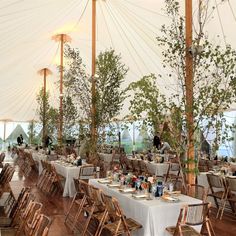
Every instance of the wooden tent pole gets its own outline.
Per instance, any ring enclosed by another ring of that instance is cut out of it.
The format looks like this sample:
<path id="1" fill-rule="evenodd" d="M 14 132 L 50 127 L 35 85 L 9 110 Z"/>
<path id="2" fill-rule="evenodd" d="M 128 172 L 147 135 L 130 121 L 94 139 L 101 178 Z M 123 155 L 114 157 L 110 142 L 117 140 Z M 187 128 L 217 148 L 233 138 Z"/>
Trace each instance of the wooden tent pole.
<path id="1" fill-rule="evenodd" d="M 64 36 L 62 33 L 60 36 L 60 48 L 61 46 L 60 55 L 60 98 L 59 115 L 59 126 L 58 141 L 60 147 L 62 145 L 62 141 L 63 123 L 63 59 L 64 47 L 63 49 L 64 43 Z"/>
<path id="2" fill-rule="evenodd" d="M 64 43 L 72 41 L 71 40 L 71 39 L 68 35 L 64 34 L 58 34 L 52 37 L 52 39 L 56 41 L 60 42 L 60 92 L 59 99 L 60 97 L 59 114 L 59 121 L 58 138 L 58 142 L 59 146 L 62 146 L 62 142 L 63 124 L 63 71 L 64 65 L 63 61 L 64 57 L 63 58 L 64 52 Z"/>
<path id="3" fill-rule="evenodd" d="M 92 122 L 91 127 L 91 136 L 93 148 L 93 150 L 92 154 L 95 155 L 96 149 L 97 136 L 96 127 L 96 88 L 95 84 L 96 62 L 96 0 L 92 0 L 92 76 L 92 86 L 91 90 L 92 96 L 91 115 Z"/>
<path id="4" fill-rule="evenodd" d="M 47 124 L 46 123 L 46 83 L 47 75 L 53 74 L 52 73 L 48 68 L 44 68 L 40 70 L 37 72 L 41 75 L 43 75 L 43 81 L 44 79 L 43 84 L 43 130 L 42 141 L 44 147 L 45 145 L 45 140 Z"/>
<path id="5" fill-rule="evenodd" d="M 188 168 L 190 170 L 187 176 L 187 181 L 190 185 L 195 183 L 195 175 L 194 170 L 195 166 L 194 159 L 194 134 L 193 136 L 194 130 L 193 108 L 193 64 L 192 43 L 192 0 L 185 0 L 185 4 L 186 28 L 186 75 L 185 79 L 186 93 L 186 110 L 187 130 L 188 142 L 187 153 L 187 157 L 189 161 Z"/>

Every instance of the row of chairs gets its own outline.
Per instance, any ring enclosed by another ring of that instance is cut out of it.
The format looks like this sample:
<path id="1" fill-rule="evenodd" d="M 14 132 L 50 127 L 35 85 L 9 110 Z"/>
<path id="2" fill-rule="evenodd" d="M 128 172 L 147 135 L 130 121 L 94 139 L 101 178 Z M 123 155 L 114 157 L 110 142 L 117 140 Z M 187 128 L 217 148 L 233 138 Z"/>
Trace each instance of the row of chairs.
<path id="1" fill-rule="evenodd" d="M 64 177 L 60 176 L 56 171 L 54 166 L 49 162 L 41 160 L 42 167 L 43 169 L 38 179 L 37 186 L 42 191 L 50 195 L 58 193 L 62 193 L 63 191 L 62 181 L 64 180 Z"/>
<path id="2" fill-rule="evenodd" d="M 28 177 L 30 174 L 32 170 L 32 169 L 36 169 L 36 165 L 35 161 L 34 161 L 31 153 L 26 152 L 22 149 L 17 149 L 17 154 L 18 158 L 17 159 L 17 163 L 19 167 L 21 172 L 22 172 L 24 176 Z"/>
<path id="3" fill-rule="evenodd" d="M 139 223 L 130 218 L 126 218 L 117 200 L 111 196 L 107 195 L 99 189 L 89 184 L 82 180 L 77 180 L 79 192 L 77 192 L 72 201 L 68 211 L 65 217 L 65 224 L 75 233 L 81 233 L 81 235 L 89 235 L 98 236 L 103 234 L 103 232 L 107 232 L 111 235 L 118 235 L 125 234 L 130 236 L 132 231 L 138 230 L 142 227 Z"/>
<path id="4" fill-rule="evenodd" d="M 121 163 L 123 169 L 127 172 L 131 172 L 137 175 L 152 175 L 148 170 L 147 165 L 144 161 L 140 160 L 131 160 L 128 158 L 124 158 L 123 161 L 123 163 Z"/>
<path id="5" fill-rule="evenodd" d="M 12 178 L 15 171 L 14 167 L 10 166 L 8 163 L 4 165 L 0 174 L 0 197 L 2 196 L 4 192 L 11 192 L 11 189 L 9 184 Z"/>
<path id="6" fill-rule="evenodd" d="M 208 195 L 208 196 L 213 197 L 216 206 L 218 210 L 217 213 L 216 217 L 222 220 L 223 214 L 226 206 L 227 200 L 233 213 L 236 217 L 236 211 L 235 207 L 236 199 L 236 179 L 231 177 L 225 177 L 211 173 L 212 174 L 208 173 L 207 176 L 209 187 L 211 191 Z"/>
<path id="7" fill-rule="evenodd" d="M 213 170 L 213 168 L 217 163 L 218 165 L 218 162 L 213 160 L 208 160 L 200 159 L 198 163 L 198 166 L 199 172 L 207 172 Z"/>
<path id="8" fill-rule="evenodd" d="M 162 176 L 155 176 L 161 179 L 165 182 L 171 182 L 174 184 L 174 188 L 179 190 L 180 189 L 184 188 L 185 184 L 183 178 L 183 174 L 182 176 L 181 169 L 179 163 L 170 163 L 172 162 L 168 163 L 168 167 L 165 174 Z M 129 158 L 125 158 L 123 164 L 123 170 L 125 170 L 125 172 L 131 172 L 137 175 L 152 176 L 153 174 L 148 171 L 147 163 L 142 160 L 130 160 Z"/>
<path id="9" fill-rule="evenodd" d="M 41 213 L 42 205 L 41 203 L 34 201 L 34 196 L 30 192 L 30 188 L 23 188 L 20 193 L 17 199 L 13 203 L 10 209 L 6 212 L 6 216 L 0 217 L 0 235 L 4 236 L 5 235 L 9 236 L 14 235 L 18 236 L 22 235 L 29 236 L 48 236 L 49 228 L 51 224 L 51 219 Z"/>
<path id="10" fill-rule="evenodd" d="M 3 162 L 5 158 L 5 153 L 3 151 L 0 155 L 0 168 L 3 168 Z"/>

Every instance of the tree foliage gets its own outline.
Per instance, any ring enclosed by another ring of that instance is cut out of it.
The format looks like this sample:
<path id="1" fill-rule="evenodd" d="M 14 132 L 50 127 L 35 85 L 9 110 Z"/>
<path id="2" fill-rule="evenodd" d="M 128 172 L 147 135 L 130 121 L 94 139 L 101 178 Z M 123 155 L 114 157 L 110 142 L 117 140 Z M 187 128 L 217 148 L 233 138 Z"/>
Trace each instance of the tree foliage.
<path id="1" fill-rule="evenodd" d="M 43 88 L 42 88 L 37 96 L 38 107 L 37 112 L 39 119 L 39 121 L 40 123 L 45 125 L 45 129 L 47 134 L 56 137 L 57 133 L 58 125 L 58 110 L 52 107 L 49 102 L 49 94 L 47 91 L 45 97 L 44 94 Z"/>
<path id="2" fill-rule="evenodd" d="M 78 113 L 77 108 L 74 103 L 71 96 L 70 95 L 66 95 L 63 99 L 63 134 L 64 138 L 71 138 L 77 136 L 78 132 L 76 129 L 77 127 L 77 123 Z"/>
<path id="3" fill-rule="evenodd" d="M 109 123 L 113 117 L 117 116 L 120 113 L 123 103 L 125 97 L 124 90 L 121 89 L 121 85 L 124 80 L 127 73 L 128 69 L 121 61 L 121 56 L 116 54 L 114 50 L 109 50 L 102 52 L 98 55 L 96 63 L 96 72 L 97 76 L 96 85 L 96 107 L 97 123 L 98 127 Z"/>
<path id="4" fill-rule="evenodd" d="M 199 19 L 195 23 L 192 47 L 186 51 L 191 51 L 193 59 L 193 90 L 194 98 L 192 107 L 194 116 L 195 131 L 200 130 L 206 134 L 212 129 L 216 130 L 217 136 L 214 143 L 223 142 L 229 138 L 228 134 L 231 127 L 226 122 L 223 112 L 229 108 L 231 104 L 236 101 L 235 90 L 236 53 L 229 44 L 224 48 L 218 45 L 211 43 L 203 31 L 209 11 L 207 7 L 202 9 L 200 5 Z M 166 0 L 166 13 L 172 20 L 169 26 L 163 25 L 161 29 L 161 36 L 157 36 L 158 44 L 166 49 L 163 52 L 163 66 L 171 70 L 173 77 L 177 79 L 179 88 L 182 93 L 173 95 L 175 103 L 170 104 L 170 110 L 174 106 L 186 114 L 186 94 L 185 73 L 186 69 L 185 64 L 186 47 L 185 42 L 185 22 L 184 17 L 179 14 L 179 3 L 175 0 Z M 185 115 L 183 115 L 181 123 L 186 125 Z M 186 130 L 189 128 L 185 126 L 184 129 Z"/>
<path id="5" fill-rule="evenodd" d="M 96 111 L 96 126 L 99 135 L 103 132 L 104 128 L 111 120 L 114 116 L 118 115 L 122 107 L 122 103 L 125 97 L 124 92 L 121 88 L 121 85 L 126 75 L 128 70 L 121 61 L 121 56 L 116 54 L 114 50 L 109 50 L 100 53 L 97 58 L 96 63 L 96 93 L 95 97 Z M 78 49 L 74 49 L 68 46 L 67 45 L 65 52 L 65 56 L 68 62 L 65 70 L 64 79 L 64 84 L 66 89 L 66 93 L 71 97 L 70 103 L 73 104 L 73 120 L 77 119 L 77 123 L 86 124 L 84 123 L 91 124 L 91 104 L 92 100 L 91 87 L 91 77 L 86 72 L 86 68 L 83 63 Z M 77 114 L 74 113 L 77 107 Z"/>
<path id="6" fill-rule="evenodd" d="M 153 73 L 149 75 L 145 76 L 136 82 L 131 83 L 127 89 L 127 92 L 133 91 L 133 97 L 130 101 L 130 111 L 133 116 L 134 120 L 143 120 L 144 124 L 147 124 L 152 127 L 155 133 L 160 130 L 160 125 L 164 123 L 166 112 L 167 105 L 165 96 L 160 92 L 156 82 L 157 78 Z"/>
<path id="7" fill-rule="evenodd" d="M 82 61 L 79 50 L 77 49 L 72 48 L 68 45 L 66 45 L 64 55 L 67 60 L 66 68 L 64 74 L 64 83 L 66 91 L 66 94 L 70 96 L 71 98 L 70 102 L 73 103 L 73 109 L 78 111 L 75 116 L 79 115 L 78 116 L 77 120 L 86 120 L 90 119 L 91 115 L 91 84 L 89 81 L 89 76 L 86 72 L 86 68 Z"/>
<path id="8" fill-rule="evenodd" d="M 206 136 L 214 129 L 217 135 L 214 140 L 213 148 L 217 149 L 219 144 L 224 142 L 230 139 L 230 131 L 234 128 L 226 122 L 223 112 L 230 108 L 231 104 L 236 101 L 235 89 L 236 77 L 236 52 L 229 44 L 225 47 L 211 43 L 208 37 L 204 32 L 204 27 L 208 18 L 210 9 L 200 5 L 198 17 L 198 20 L 194 22 L 194 26 L 193 43 L 191 48 L 186 49 L 185 38 L 185 18 L 179 13 L 179 2 L 175 0 L 166 0 L 165 13 L 171 20 L 169 25 L 164 25 L 161 27 L 160 34 L 157 38 L 158 44 L 163 49 L 162 53 L 163 59 L 163 67 L 166 71 L 166 75 L 174 80 L 172 82 L 177 84 L 175 92 L 171 94 L 169 99 L 166 104 L 167 109 L 160 110 L 160 114 L 156 114 L 160 117 L 166 115 L 169 128 L 169 134 L 174 142 L 174 149 L 181 151 L 185 149 L 187 140 L 186 135 L 188 128 L 186 125 L 186 83 L 185 79 L 186 75 L 185 57 L 187 53 L 191 52 L 193 59 L 193 106 L 189 109 L 192 109 L 194 116 L 194 133 L 203 132 Z M 161 94 L 155 84 L 145 83 L 141 80 L 135 83 L 142 91 L 138 93 L 131 102 L 131 112 L 139 116 L 145 110 L 150 120 L 154 114 L 147 112 L 151 107 L 153 111 L 156 103 L 158 107 L 161 100 L 157 103 L 155 99 Z M 148 103 L 146 100 L 149 95 L 150 92 L 150 98 Z M 165 106 L 165 100 L 163 100 L 163 109 Z M 135 87 L 129 86 L 135 91 Z M 197 139 L 195 138 L 195 143 L 197 146 Z"/>

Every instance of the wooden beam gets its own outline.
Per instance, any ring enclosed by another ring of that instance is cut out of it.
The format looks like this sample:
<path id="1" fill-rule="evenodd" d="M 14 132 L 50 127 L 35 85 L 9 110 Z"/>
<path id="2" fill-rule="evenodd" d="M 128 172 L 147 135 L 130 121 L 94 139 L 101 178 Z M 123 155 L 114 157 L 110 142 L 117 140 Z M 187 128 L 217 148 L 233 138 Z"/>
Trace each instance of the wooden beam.
<path id="1" fill-rule="evenodd" d="M 92 76 L 92 86 L 91 91 L 92 95 L 91 114 L 92 123 L 91 126 L 91 130 L 92 148 L 93 149 L 92 151 L 94 155 L 96 151 L 97 134 L 96 129 L 96 88 L 95 84 L 96 62 L 96 0 L 92 0 Z"/>
<path id="2" fill-rule="evenodd" d="M 186 115 L 188 138 L 187 157 L 190 161 L 188 165 L 189 172 L 187 176 L 187 181 L 190 185 L 195 183 L 195 174 L 193 171 L 195 167 L 194 158 L 194 134 L 193 136 L 194 130 L 193 105 L 193 55 L 191 51 L 192 47 L 192 0 L 185 0 L 185 8 L 186 24 L 185 22 L 186 28 L 186 75 L 185 79 L 186 93 Z"/>
<path id="3" fill-rule="evenodd" d="M 46 102 L 45 104 L 46 100 L 46 83 L 47 75 L 53 74 L 52 73 L 48 68 L 44 68 L 40 70 L 37 72 L 41 75 L 43 75 L 44 82 L 43 83 L 43 129 L 42 142 L 44 147 L 45 145 L 45 139 L 47 126 L 46 121 Z"/>
<path id="4" fill-rule="evenodd" d="M 64 65 L 63 62 L 64 56 L 63 58 L 64 52 L 64 43 L 68 42 L 72 41 L 71 40 L 70 36 L 69 36 L 65 34 L 58 34 L 54 36 L 53 35 L 52 39 L 60 42 L 60 93 L 59 97 L 60 101 L 59 110 L 59 121 L 58 138 L 58 143 L 60 147 L 62 144 L 63 123 L 63 69 Z"/>

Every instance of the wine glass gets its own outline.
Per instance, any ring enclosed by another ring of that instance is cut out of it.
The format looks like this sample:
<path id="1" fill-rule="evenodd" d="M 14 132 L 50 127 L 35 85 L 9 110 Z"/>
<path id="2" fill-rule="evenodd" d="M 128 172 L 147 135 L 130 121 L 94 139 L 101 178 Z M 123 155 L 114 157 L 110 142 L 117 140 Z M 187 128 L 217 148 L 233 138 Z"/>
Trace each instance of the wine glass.
<path id="1" fill-rule="evenodd" d="M 139 192 L 141 184 L 141 180 L 138 179 L 136 182 L 136 188 Z"/>

